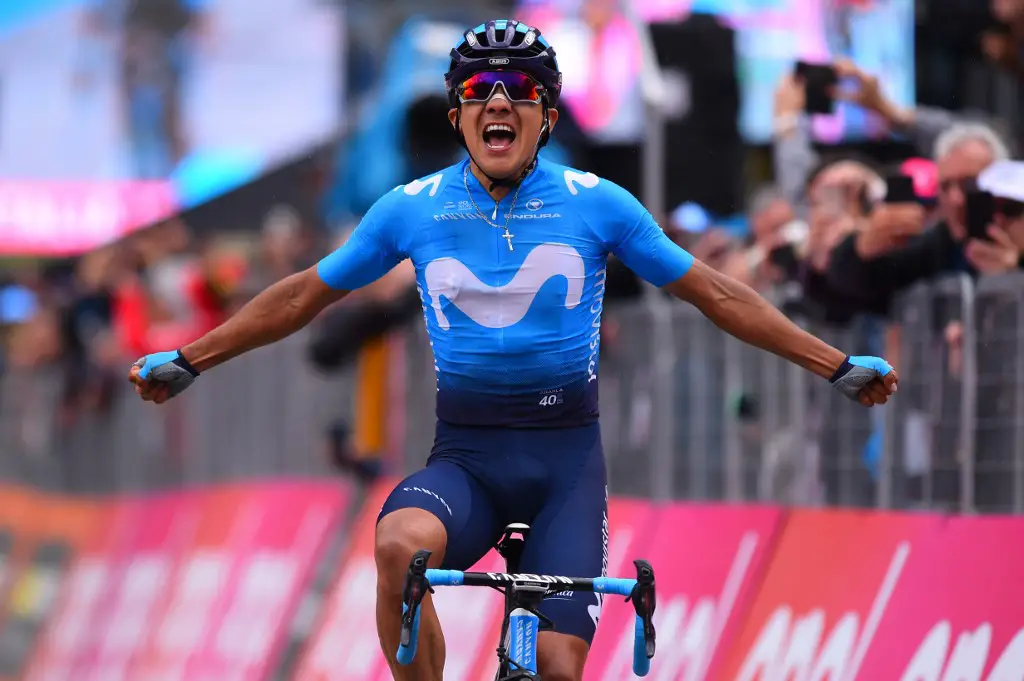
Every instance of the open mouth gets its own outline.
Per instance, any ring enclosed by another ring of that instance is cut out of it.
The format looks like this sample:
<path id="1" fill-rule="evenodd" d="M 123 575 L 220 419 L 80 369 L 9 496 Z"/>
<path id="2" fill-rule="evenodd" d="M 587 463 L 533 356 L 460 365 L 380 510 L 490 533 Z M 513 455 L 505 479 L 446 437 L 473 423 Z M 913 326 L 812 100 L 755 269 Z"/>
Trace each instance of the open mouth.
<path id="1" fill-rule="evenodd" d="M 496 123 L 491 123 L 486 126 L 483 133 L 483 139 L 488 149 L 494 151 L 503 151 L 509 149 L 515 140 L 516 134 L 512 127 L 506 124 Z"/>

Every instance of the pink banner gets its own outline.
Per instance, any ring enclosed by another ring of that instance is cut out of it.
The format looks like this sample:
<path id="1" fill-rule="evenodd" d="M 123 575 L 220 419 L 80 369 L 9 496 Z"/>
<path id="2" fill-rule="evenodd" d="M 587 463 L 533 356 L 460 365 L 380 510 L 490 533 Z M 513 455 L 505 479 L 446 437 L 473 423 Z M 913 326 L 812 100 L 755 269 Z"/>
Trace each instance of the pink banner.
<path id="1" fill-rule="evenodd" d="M 244 548 L 230 545 L 231 529 L 240 524 L 239 516 L 250 503 L 250 495 L 241 487 L 206 491 L 198 502 L 200 520 L 190 543 L 180 554 L 173 574 L 165 585 L 166 595 L 159 614 L 151 622 L 142 654 L 138 656 L 132 671 L 135 677 L 170 679 L 185 679 L 187 663 L 211 633 L 213 609 L 225 587 L 230 567 L 237 559 L 237 552 Z"/>
<path id="2" fill-rule="evenodd" d="M 91 654 L 99 643 L 99 629 L 105 623 L 103 608 L 111 588 L 115 559 L 122 551 L 122 546 L 132 541 L 136 527 L 131 515 L 122 508 L 109 507 L 106 516 L 106 526 L 94 543 L 86 548 L 75 562 L 63 586 L 59 605 L 52 619 L 47 623 L 42 639 L 25 676 L 27 681 L 55 681 L 79 678 L 79 661 Z"/>
<path id="3" fill-rule="evenodd" d="M 913 580 L 907 560 L 934 543 L 942 521 L 935 516 L 870 512 L 854 510 L 790 510 L 749 608 L 743 614 L 722 663 L 710 678 L 723 681 L 788 681 L 792 679 L 828 679 L 832 681 L 900 681 L 896 671 L 873 677 L 859 673 L 868 651 L 889 646 L 893 642 L 880 635 L 879 627 L 892 612 L 892 597 Z"/>
<path id="4" fill-rule="evenodd" d="M 178 209 L 170 183 L 155 181 L 87 182 L 0 181 L 0 254 L 60 256 L 85 252 L 122 237 L 134 230 L 168 217 Z"/>
<path id="5" fill-rule="evenodd" d="M 26 677 L 32 679 L 55 679 L 64 674 L 77 679 L 124 679 L 127 666 L 138 649 L 139 636 L 144 630 L 169 568 L 174 543 L 180 540 L 181 524 L 179 500 L 175 497 L 160 497 L 151 499 L 133 499 L 122 501 L 111 514 L 110 528 L 103 546 L 96 552 L 86 552 L 76 564 L 69 577 L 62 607 L 55 617 L 44 640 L 45 653 Z"/>
<path id="6" fill-rule="evenodd" d="M 374 536 L 377 514 L 396 481 L 383 480 L 372 488 L 349 535 L 345 558 L 322 610 L 316 630 L 310 638 L 293 677 L 293 681 L 375 681 L 386 667 L 381 655 L 374 618 L 367 613 L 376 613 L 376 570 L 373 555 Z"/>
<path id="7" fill-rule="evenodd" d="M 218 594 L 207 602 L 205 631 L 189 660 L 184 679 L 231 678 L 241 681 L 256 681 L 265 677 L 283 643 L 283 635 L 324 541 L 337 520 L 345 497 L 336 486 L 303 484 L 245 488 L 248 497 L 238 510 L 222 549 L 229 554 L 223 562 Z"/>
<path id="8" fill-rule="evenodd" d="M 107 592 L 90 627 L 96 636 L 86 655 L 79 659 L 76 678 L 110 681 L 126 681 L 133 676 L 128 673 L 131 662 L 142 650 L 147 632 L 152 623 L 172 574 L 177 554 L 192 540 L 198 520 L 197 495 L 193 493 L 177 493 L 151 498 L 124 501 L 124 513 L 130 515 L 135 528 L 131 541 L 122 546 L 123 553 L 114 560 Z"/>
<path id="9" fill-rule="evenodd" d="M 700 681 L 712 678 L 713 665 L 729 640 L 756 587 L 771 548 L 782 513 L 772 508 L 676 505 L 659 511 L 654 523 L 657 529 L 647 543 L 632 547 L 632 552 L 650 561 L 655 570 L 659 601 L 655 617 L 659 646 L 651 668 L 651 678 L 667 681 L 681 680 Z M 612 609 L 601 622 L 600 639 L 592 650 L 585 674 L 586 681 L 621 681 L 632 678 L 632 655 L 635 615 L 631 606 Z"/>
<path id="10" fill-rule="evenodd" d="M 895 679 L 905 681 L 1017 681 L 1024 678 L 1024 518 L 954 518 L 945 522 L 941 530 L 931 535 L 931 541 L 919 543 L 911 550 L 903 576 L 884 610 L 874 642 L 868 650 L 855 680 Z"/>
<path id="11" fill-rule="evenodd" d="M 46 632 L 27 678 L 33 681 L 114 681 L 144 678 L 164 681 L 208 678 L 259 681 L 266 678 L 273 667 L 317 556 L 348 504 L 347 488 L 332 484 L 277 483 L 266 485 L 246 485 L 110 501 L 109 530 L 93 551 L 87 548 L 72 570 L 62 594 L 62 604 Z"/>

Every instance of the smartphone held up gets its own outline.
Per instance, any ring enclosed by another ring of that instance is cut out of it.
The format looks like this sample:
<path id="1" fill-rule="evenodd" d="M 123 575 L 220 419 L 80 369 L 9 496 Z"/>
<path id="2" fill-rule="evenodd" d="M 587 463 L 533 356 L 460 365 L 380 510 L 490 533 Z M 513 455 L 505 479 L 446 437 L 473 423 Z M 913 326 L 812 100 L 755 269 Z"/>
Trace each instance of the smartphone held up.
<path id="1" fill-rule="evenodd" d="M 830 64 L 821 64 L 802 61 L 796 61 L 794 73 L 796 77 L 804 82 L 806 91 L 805 112 L 809 114 L 832 114 L 835 110 L 835 89 L 838 84 L 838 74 L 836 68 Z"/>

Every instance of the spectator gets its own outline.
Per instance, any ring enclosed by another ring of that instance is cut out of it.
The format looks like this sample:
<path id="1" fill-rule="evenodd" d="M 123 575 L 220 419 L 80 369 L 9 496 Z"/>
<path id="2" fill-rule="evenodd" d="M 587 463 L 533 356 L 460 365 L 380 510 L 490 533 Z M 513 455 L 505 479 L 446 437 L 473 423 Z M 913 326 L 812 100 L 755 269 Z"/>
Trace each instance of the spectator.
<path id="1" fill-rule="evenodd" d="M 991 289 L 983 296 L 978 296 L 971 338 L 966 337 L 964 326 L 960 322 L 949 323 L 944 332 L 948 353 L 948 369 L 951 381 L 964 377 L 964 371 L 971 371 L 982 388 L 977 395 L 974 449 L 975 465 L 974 472 L 975 496 L 979 509 L 1005 513 L 1014 511 L 1015 489 L 1015 459 L 1020 386 L 1018 373 L 1008 369 L 1007 358 L 1018 357 L 1020 340 L 1018 329 L 1020 321 L 1019 280 L 1013 280 L 1013 287 L 1005 290 Z M 1024 253 L 1024 161 L 995 163 L 979 176 L 979 187 L 995 196 L 995 218 L 988 232 L 993 242 L 975 241 L 967 247 L 985 251 L 974 256 L 985 264 L 982 275 L 996 275 L 1014 271 L 1020 267 L 1020 259 L 1012 256 L 1013 250 Z M 973 362 L 968 364 L 965 352 L 974 348 Z M 1014 249 L 999 247 L 1012 244 Z"/>
<path id="2" fill-rule="evenodd" d="M 991 241 L 972 239 L 967 242 L 966 256 L 982 274 L 1000 274 L 1013 271 L 1021 267 L 1024 250 L 1024 161 L 1004 161 L 993 164 L 980 175 L 978 183 L 980 189 L 995 197 L 994 223 L 988 228 L 987 233 Z"/>
<path id="3" fill-rule="evenodd" d="M 957 124 L 942 134 L 936 143 L 935 153 L 940 180 L 939 223 L 930 229 L 921 231 L 923 211 L 919 206 L 885 206 L 872 214 L 870 222 L 865 228 L 848 237 L 832 251 L 828 274 L 829 287 L 853 297 L 862 296 L 887 304 L 893 295 L 906 287 L 948 272 L 966 272 L 973 275 L 988 264 L 981 259 L 992 249 L 970 246 L 965 223 L 965 195 L 982 171 L 995 161 L 1005 160 L 1008 156 L 1006 146 L 992 129 L 981 124 Z M 1008 252 L 1012 249 L 1004 244 L 1003 248 Z"/>
<path id="4" fill-rule="evenodd" d="M 762 292 L 776 284 L 781 283 L 787 273 L 781 265 L 770 257 L 774 253 L 779 253 L 776 249 L 784 246 L 782 229 L 795 221 L 795 213 L 792 205 L 776 187 L 763 187 L 751 198 L 749 214 L 750 236 L 748 244 L 741 250 L 732 253 L 721 268 L 723 272 Z"/>
<path id="5" fill-rule="evenodd" d="M 804 83 L 794 75 L 788 73 L 777 86 L 774 102 L 774 134 L 773 149 L 776 180 L 787 199 L 796 204 L 807 197 L 805 190 L 809 188 L 808 178 L 822 160 L 813 149 L 808 118 L 804 114 L 806 95 Z M 902 108 L 886 96 L 877 77 L 868 74 L 848 60 L 838 60 L 835 65 L 839 77 L 855 86 L 851 88 L 836 91 L 836 98 L 854 103 L 879 116 L 891 130 L 907 136 L 922 155 L 931 155 L 940 135 L 958 120 L 950 111 L 928 107 Z M 999 146 L 1005 150 L 1005 143 Z"/>

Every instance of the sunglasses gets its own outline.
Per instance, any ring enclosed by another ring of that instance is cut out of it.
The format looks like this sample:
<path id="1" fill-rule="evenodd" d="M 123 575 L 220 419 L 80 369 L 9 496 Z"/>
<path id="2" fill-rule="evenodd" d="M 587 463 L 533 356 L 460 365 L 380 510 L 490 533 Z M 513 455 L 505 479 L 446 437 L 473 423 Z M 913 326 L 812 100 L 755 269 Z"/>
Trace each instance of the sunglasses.
<path id="1" fill-rule="evenodd" d="M 460 102 L 485 102 L 491 97 L 496 86 L 500 83 L 510 101 L 518 103 L 523 102 L 540 103 L 544 92 L 543 86 L 533 78 L 525 73 L 513 71 L 486 71 L 474 74 L 462 82 L 457 89 Z"/>

